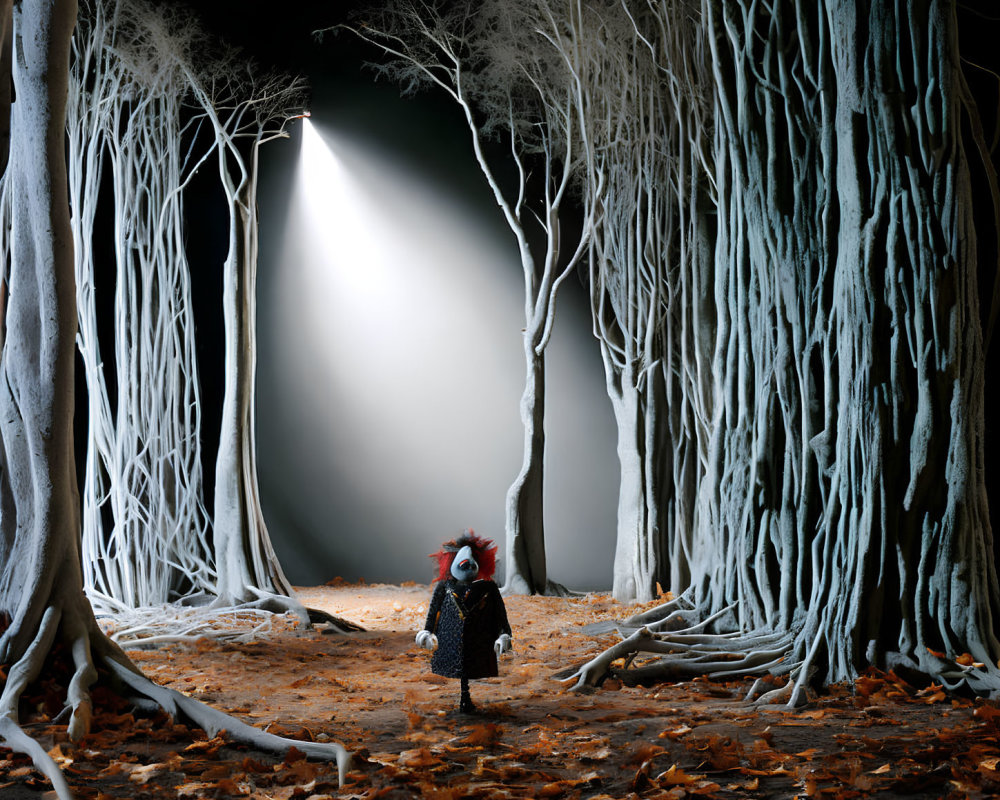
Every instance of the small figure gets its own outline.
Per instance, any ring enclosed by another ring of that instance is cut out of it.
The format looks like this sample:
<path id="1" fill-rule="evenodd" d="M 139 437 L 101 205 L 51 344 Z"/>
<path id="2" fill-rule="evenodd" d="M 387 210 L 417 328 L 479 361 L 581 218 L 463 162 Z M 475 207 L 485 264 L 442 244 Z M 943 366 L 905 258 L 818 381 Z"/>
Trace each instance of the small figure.
<path id="1" fill-rule="evenodd" d="M 461 679 L 461 694 L 459 710 L 463 713 L 476 713 L 476 708 L 469 693 L 469 679 L 498 676 L 497 658 L 511 649 L 511 632 L 500 590 L 492 579 L 495 570 L 496 547 L 491 540 L 479 537 L 469 528 L 458 539 L 445 543 L 441 551 L 430 556 L 438 560 L 439 573 L 424 628 L 416 636 L 416 644 L 427 649 L 436 649 L 431 661 L 432 671 L 437 675 Z"/>

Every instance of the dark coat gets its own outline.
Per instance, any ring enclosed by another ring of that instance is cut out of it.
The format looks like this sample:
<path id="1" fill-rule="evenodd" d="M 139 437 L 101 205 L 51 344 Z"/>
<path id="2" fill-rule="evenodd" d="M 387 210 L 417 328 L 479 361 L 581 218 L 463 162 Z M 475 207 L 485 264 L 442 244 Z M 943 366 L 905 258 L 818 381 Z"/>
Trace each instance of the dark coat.
<path id="1" fill-rule="evenodd" d="M 425 627 L 438 637 L 438 644 L 431 661 L 432 672 L 447 677 L 471 679 L 498 676 L 498 671 L 494 643 L 501 633 L 511 634 L 504 604 L 496 583 L 491 580 L 478 580 L 468 583 L 461 583 L 451 578 L 437 584 L 433 593 Z"/>

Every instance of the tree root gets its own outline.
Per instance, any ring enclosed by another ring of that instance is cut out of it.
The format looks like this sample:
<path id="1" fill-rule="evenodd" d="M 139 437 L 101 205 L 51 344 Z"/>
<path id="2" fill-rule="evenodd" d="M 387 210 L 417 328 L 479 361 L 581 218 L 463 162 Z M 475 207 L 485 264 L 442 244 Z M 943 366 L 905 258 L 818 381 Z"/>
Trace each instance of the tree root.
<path id="1" fill-rule="evenodd" d="M 307 608 L 293 596 L 279 594 L 262 590 L 248 584 L 245 589 L 258 599 L 238 604 L 233 607 L 239 610 L 246 609 L 257 609 L 278 614 L 286 613 L 295 615 L 303 625 L 307 625 L 318 622 L 325 622 L 328 626 L 324 633 L 339 633 L 343 634 L 364 631 L 363 627 L 355 623 L 320 610 Z M 212 605 L 221 606 L 221 600 Z"/>
<path id="2" fill-rule="evenodd" d="M 93 713 L 90 688 L 99 678 L 97 666 L 107 669 L 114 680 L 127 690 L 130 700 L 144 709 L 158 708 L 175 717 L 182 717 L 204 730 L 211 737 L 224 732 L 229 740 L 269 752 L 284 754 L 294 747 L 310 758 L 336 761 L 339 782 L 342 786 L 351 761 L 350 753 L 338 742 L 303 742 L 270 734 L 174 690 L 159 686 L 143 675 L 117 643 L 103 634 L 91 616 L 71 607 L 65 611 L 56 605 L 50 605 L 44 613 L 35 636 L 21 658 L 11 666 L 0 694 L 0 740 L 10 749 L 29 755 L 38 770 L 49 779 L 59 800 L 73 800 L 74 795 L 58 766 L 41 745 L 30 737 L 20 726 L 18 712 L 19 699 L 27 686 L 39 677 L 59 633 L 67 645 L 75 668 L 67 688 L 68 733 L 71 741 L 78 741 L 89 732 Z"/>
<path id="3" fill-rule="evenodd" d="M 650 627 L 654 624 L 668 618 L 675 613 L 693 612 L 698 609 L 690 600 L 690 589 L 680 595 L 657 606 L 628 618 L 621 625 L 637 629 L 644 626 Z"/>
<path id="4" fill-rule="evenodd" d="M 744 699 L 753 704 L 781 704 L 797 709 L 812 701 L 811 683 L 821 669 L 829 646 L 830 632 L 822 625 L 782 630 L 767 627 L 751 631 L 714 632 L 705 630 L 733 611 L 728 607 L 678 631 L 679 620 L 698 618 L 698 609 L 685 607 L 683 596 L 620 622 L 600 623 L 584 626 L 587 633 L 603 633 L 616 629 L 622 639 L 587 662 L 556 674 L 556 679 L 573 683 L 570 691 L 591 691 L 612 676 L 628 686 L 701 677 L 720 679 L 758 677 Z M 1000 667 L 988 661 L 977 662 L 967 653 L 957 656 L 934 650 L 920 644 L 907 653 L 892 652 L 882 653 L 884 668 L 911 673 L 940 684 L 946 689 L 1000 698 Z M 788 676 L 788 682 L 777 688 L 762 676 Z M 652 659 L 639 660 L 642 654 L 653 655 Z"/>
<path id="5" fill-rule="evenodd" d="M 307 742 L 281 737 L 263 731 L 174 690 L 155 684 L 136 669 L 124 654 L 111 646 L 102 654 L 104 662 L 119 680 L 140 696 L 148 697 L 167 713 L 175 717 L 181 714 L 203 730 L 211 737 L 224 731 L 230 740 L 248 745 L 265 751 L 283 754 L 293 747 L 312 758 L 328 760 L 332 757 L 337 763 L 339 785 L 343 785 L 345 776 L 351 761 L 350 753 L 337 742 Z"/>
<path id="6" fill-rule="evenodd" d="M 258 601 L 234 606 L 223 607 L 211 602 L 205 605 L 173 604 L 137 609 L 126 609 L 102 615 L 99 621 L 106 634 L 125 650 L 145 649 L 167 644 L 192 644 L 203 637 L 221 641 L 250 641 L 267 635 L 272 629 L 273 618 L 277 614 L 293 613 L 301 622 L 303 616 L 311 623 L 326 623 L 323 633 L 346 634 L 365 630 L 360 625 L 324 612 L 306 609 L 299 604 L 300 614 L 290 604 L 275 601 L 288 601 L 289 598 L 269 596 Z"/>
<path id="7" fill-rule="evenodd" d="M 627 685 L 647 684 L 659 681 L 681 681 L 703 676 L 725 679 L 765 674 L 779 675 L 802 671 L 802 662 L 790 662 L 794 641 L 793 635 L 766 630 L 743 633 L 701 633 L 701 629 L 710 622 L 711 618 L 682 631 L 656 632 L 644 625 L 578 668 L 561 673 L 556 677 L 567 682 L 575 681 L 571 691 L 585 691 L 599 686 L 609 677 L 616 677 Z M 789 681 L 787 695 L 773 692 L 756 697 L 756 702 L 786 702 L 790 705 L 801 704 L 803 696 L 797 689 L 800 685 L 798 681 Z M 660 656 L 649 662 L 636 666 L 636 658 L 644 652 Z M 664 614 L 673 614 L 676 608 L 666 604 L 662 609 Z M 624 662 L 620 668 L 614 666 L 620 659 Z"/>
<path id="8" fill-rule="evenodd" d="M 74 796 L 59 767 L 52 758 L 38 742 L 27 735 L 17 722 L 6 716 L 0 716 L 0 740 L 13 751 L 23 753 L 31 758 L 36 768 L 50 781 L 59 800 L 73 800 Z"/>

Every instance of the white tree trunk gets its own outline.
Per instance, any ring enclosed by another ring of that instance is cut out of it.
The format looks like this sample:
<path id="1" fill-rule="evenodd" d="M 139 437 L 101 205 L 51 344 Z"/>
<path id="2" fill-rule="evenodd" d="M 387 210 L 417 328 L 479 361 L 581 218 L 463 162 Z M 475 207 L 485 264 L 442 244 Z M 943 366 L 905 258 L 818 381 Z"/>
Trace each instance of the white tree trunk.
<path id="1" fill-rule="evenodd" d="M 655 490 L 656 477 L 651 469 L 650 459 L 656 457 L 646 434 L 652 414 L 635 382 L 636 378 L 631 367 L 626 367 L 619 376 L 613 373 L 609 378 L 609 391 L 618 431 L 617 447 L 620 469 L 616 547 L 613 571 L 613 594 L 615 598 L 645 602 L 654 597 L 661 564 L 658 497 Z"/>
<path id="2" fill-rule="evenodd" d="M 525 384 L 520 404 L 520 412 L 524 433 L 523 463 L 520 471 L 508 491 L 506 499 L 506 544 L 505 557 L 506 573 L 503 593 L 522 594 L 544 594 L 548 583 L 544 543 L 544 462 L 545 440 L 544 424 L 545 404 L 545 355 L 535 350 L 535 337 L 526 332 L 524 336 L 526 371 Z"/>
<path id="3" fill-rule="evenodd" d="M 6 623 L 0 637 L 0 663 L 12 664 L 0 700 L 0 736 L 12 747 L 30 754 L 64 797 L 68 791 L 52 759 L 25 737 L 18 726 L 18 701 L 25 686 L 39 675 L 57 634 L 70 646 L 76 671 L 69 686 L 70 734 L 75 741 L 89 728 L 90 702 L 87 689 L 96 677 L 90 654 L 90 639 L 98 629 L 89 605 L 83 595 L 78 544 L 80 525 L 73 442 L 75 300 L 72 245 L 64 148 L 64 122 L 70 37 L 75 23 L 76 0 L 25 0 L 15 6 L 12 19 L 14 50 L 13 75 L 16 97 L 11 116 L 11 154 L 6 175 L 12 200 L 10 301 L 6 313 L 7 334 L 0 360 L 0 441 L 0 617 Z M 7 23 L 10 2 L 0 4 L 0 17 Z"/>
<path id="4" fill-rule="evenodd" d="M 218 578 L 217 593 L 222 603 L 256 602 L 265 594 L 291 596 L 293 592 L 273 550 L 260 503 L 256 461 L 255 426 L 256 322 L 256 280 L 258 245 L 257 201 L 256 201 L 259 139 L 253 143 L 250 161 L 238 186 L 227 176 L 223 178 L 230 200 L 230 247 L 224 267 L 223 304 L 225 327 L 225 383 L 219 447 L 216 462 L 216 482 L 213 521 Z M 225 170 L 230 148 L 219 145 L 220 170 Z"/>
<path id="5" fill-rule="evenodd" d="M 0 430 L 3 442 L 0 530 L 4 569 L 0 575 L 0 607 L 13 621 L 0 640 L 0 664 L 16 661 L 26 653 L 51 602 L 63 613 L 79 615 L 89 610 L 81 592 L 78 544 L 79 520 L 72 432 L 75 313 L 72 238 L 69 222 L 63 132 L 69 38 L 76 17 L 74 0 L 33 0 L 14 7 L 13 30 L 16 56 L 13 69 L 17 99 L 12 108 L 11 156 L 7 175 L 12 196 L 11 289 L 6 318 L 7 337 L 2 355 L 3 388 L 0 392 Z"/>
<path id="6" fill-rule="evenodd" d="M 742 2 L 707 3 L 721 96 L 718 177 L 721 202 L 716 295 L 721 314 L 715 369 L 718 404 L 702 510 L 706 538 L 697 581 L 716 610 L 736 602 L 742 626 L 776 625 L 797 631 L 797 656 L 820 667 L 824 680 L 848 680 L 863 663 L 907 665 L 948 679 L 989 684 L 991 676 L 963 676 L 935 660 L 928 649 L 996 664 L 998 595 L 983 481 L 983 363 L 967 168 L 959 132 L 958 62 L 953 11 L 942 3 L 914 0 L 900 7 L 875 2 L 865 20 L 852 3 L 828 2 L 807 22 L 782 2 L 772 17 Z M 828 46 L 799 49 L 803 31 Z M 923 98 L 918 104 L 901 102 L 906 93 Z"/>
<path id="7" fill-rule="evenodd" d="M 75 330 L 77 316 L 65 146 L 65 115 L 70 41 L 76 18 L 76 0 L 20 0 L 11 13 L 11 0 L 0 0 L 0 36 L 12 22 L 14 53 L 13 77 L 16 94 L 11 121 L 11 156 L 5 176 L 12 191 L 10 302 L 6 312 L 7 332 L 0 358 L 0 663 L 9 665 L 0 697 L 0 739 L 10 748 L 27 753 L 51 782 L 60 800 L 71 800 L 72 792 L 50 755 L 23 732 L 18 721 L 19 699 L 27 685 L 42 675 L 58 637 L 73 670 L 67 688 L 68 736 L 74 743 L 89 731 L 92 710 L 88 687 L 98 678 L 94 657 L 114 672 L 131 695 L 151 698 L 172 714 L 182 712 L 207 731 L 228 730 L 233 738 L 282 753 L 294 744 L 315 757 L 337 759 L 341 782 L 349 757 L 340 744 L 296 743 L 259 731 L 176 693 L 150 684 L 102 632 L 84 595 L 79 549 L 80 521 L 73 438 Z"/>

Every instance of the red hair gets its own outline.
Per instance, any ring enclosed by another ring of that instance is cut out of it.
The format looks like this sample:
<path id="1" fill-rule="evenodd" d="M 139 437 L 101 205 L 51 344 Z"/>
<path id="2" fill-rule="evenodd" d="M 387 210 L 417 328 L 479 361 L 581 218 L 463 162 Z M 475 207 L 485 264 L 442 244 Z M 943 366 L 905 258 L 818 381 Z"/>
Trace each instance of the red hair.
<path id="1" fill-rule="evenodd" d="M 441 551 L 429 555 L 437 560 L 438 568 L 438 574 L 435 580 L 442 581 L 447 579 L 450 575 L 451 567 L 458 552 L 463 546 L 469 546 L 478 565 L 477 579 L 491 579 L 495 571 L 497 548 L 493 541 L 476 535 L 472 529 L 467 529 L 460 537 L 443 544 Z"/>

